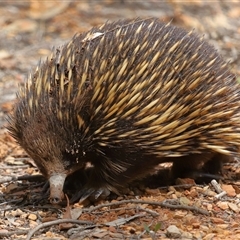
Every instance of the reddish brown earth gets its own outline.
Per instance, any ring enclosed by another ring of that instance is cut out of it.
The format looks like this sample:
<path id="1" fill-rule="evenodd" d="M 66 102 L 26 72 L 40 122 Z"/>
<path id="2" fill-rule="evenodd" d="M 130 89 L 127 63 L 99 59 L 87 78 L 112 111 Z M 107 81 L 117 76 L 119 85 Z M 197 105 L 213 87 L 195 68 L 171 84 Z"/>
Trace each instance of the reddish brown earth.
<path id="1" fill-rule="evenodd" d="M 240 76 L 240 2 L 232 2 L 210 3 L 205 1 L 180 3 L 176 1 L 170 1 L 162 2 L 154 0 L 144 1 L 106 1 L 44 1 L 39 4 L 40 1 L 0 1 L 0 128 L 0 239 L 25 239 L 30 230 L 37 226 L 44 227 L 37 231 L 31 239 L 174 239 L 240 239 L 240 165 L 237 161 L 224 167 L 224 179 L 219 181 L 221 188 L 227 193 L 219 198 L 215 188 L 210 184 L 197 186 L 192 179 L 178 180 L 178 185 L 152 189 L 140 184 L 130 189 L 126 195 L 100 201 L 94 204 L 87 202 L 67 206 L 51 206 L 47 200 L 47 194 L 43 196 L 42 191 L 44 181 L 40 178 L 32 178 L 39 173 L 33 162 L 8 134 L 4 126 L 6 125 L 5 116 L 11 111 L 18 85 L 24 82 L 29 71 L 35 67 L 40 58 L 44 59 L 50 52 L 52 46 L 58 46 L 70 39 L 75 33 L 87 30 L 108 20 L 116 20 L 122 18 L 148 17 L 153 16 L 189 30 L 193 29 L 214 45 L 229 63 L 233 72 Z M 89 221 L 93 224 L 87 223 L 63 223 L 55 225 L 53 221 L 67 219 Z M 16 179 L 23 175 L 28 175 L 25 179 Z M 158 206 L 151 202 L 160 203 Z"/>

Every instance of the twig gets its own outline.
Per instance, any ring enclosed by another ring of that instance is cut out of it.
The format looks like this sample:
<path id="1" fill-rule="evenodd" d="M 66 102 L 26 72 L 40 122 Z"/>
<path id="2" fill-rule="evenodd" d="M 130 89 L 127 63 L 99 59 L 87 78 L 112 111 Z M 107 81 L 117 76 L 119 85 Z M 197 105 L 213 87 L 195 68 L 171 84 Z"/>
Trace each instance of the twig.
<path id="1" fill-rule="evenodd" d="M 212 185 L 218 194 L 224 191 L 222 189 L 221 187 L 218 182 L 217 182 L 214 178 L 211 182 Z"/>
<path id="2" fill-rule="evenodd" d="M 25 230 L 21 230 L 6 232 L 1 232 L 0 235 L 1 239 L 3 237 L 8 237 L 15 234 L 16 235 L 22 235 L 27 233 L 28 232 L 30 231 L 27 229 Z"/>
<path id="3" fill-rule="evenodd" d="M 0 179 L 0 184 L 5 183 L 12 181 L 17 181 L 17 177 L 13 176 L 2 176 Z"/>
<path id="4" fill-rule="evenodd" d="M 15 200 L 17 199 L 12 199 L 14 200 L 8 200 L 4 202 L 2 202 L 0 203 L 0 207 L 3 205 L 9 204 L 8 205 L 11 203 L 14 203 L 19 202 L 19 199 Z M 8 209 L 0 209 L 0 213 L 2 211 L 8 210 Z M 11 210 L 13 209 L 11 208 L 9 209 Z M 16 208 L 15 206 L 14 210 Z"/>
<path id="5" fill-rule="evenodd" d="M 152 215 L 152 216 L 156 217 L 160 215 L 158 212 L 151 210 L 147 208 L 138 207 L 138 210 L 144 211 Z"/>
<path id="6" fill-rule="evenodd" d="M 16 166 L 0 166 L 0 169 L 4 170 L 7 169 L 24 169 L 29 167 L 29 165 L 25 164 L 26 165 Z"/>
<path id="7" fill-rule="evenodd" d="M 179 204 L 170 204 L 165 202 L 167 201 L 159 202 L 149 201 L 133 199 L 129 199 L 131 200 L 124 200 L 116 202 L 111 203 L 103 204 L 90 208 L 83 208 L 83 211 L 90 213 L 100 208 L 114 206 L 122 204 L 131 203 L 143 204 L 147 204 L 157 206 L 173 209 L 181 209 L 188 210 L 199 213 L 205 215 L 209 215 L 208 211 L 205 210 L 197 207 L 192 206 L 188 206 Z"/>
<path id="8" fill-rule="evenodd" d="M 216 199 L 220 199 L 221 198 L 227 194 L 226 191 L 223 191 L 219 183 L 214 179 L 211 181 L 211 183 L 215 190 L 218 194 L 216 195 L 215 196 Z"/>
<path id="9" fill-rule="evenodd" d="M 81 224 L 79 225 L 83 224 L 87 224 L 89 225 L 93 224 L 92 222 L 88 221 L 77 220 L 71 219 L 57 219 L 59 220 L 55 220 L 53 221 L 47 222 L 40 224 L 28 232 L 28 234 L 26 240 L 30 240 L 33 235 L 39 230 L 42 228 L 51 227 L 49 226 L 57 225 L 63 223 L 70 223 Z"/>
<path id="10" fill-rule="evenodd" d="M 22 176 L 17 176 L 19 177 L 13 176 L 3 176 L 0 178 L 0 182 L 1 184 L 4 183 L 12 181 L 24 180 L 33 181 L 42 181 L 46 179 L 41 175 L 24 175 Z"/>
<path id="11" fill-rule="evenodd" d="M 205 215 L 207 215 L 208 217 L 209 213 L 207 210 L 200 208 L 199 208 L 195 206 L 179 205 L 181 204 L 176 205 L 170 204 L 165 201 L 164 200 L 161 204 L 162 207 L 174 209 L 180 209 L 189 210 L 193 212 L 195 212 Z"/>
<path id="12" fill-rule="evenodd" d="M 20 176 L 16 179 L 21 180 L 26 180 L 31 182 L 31 181 L 35 182 L 33 181 L 46 181 L 46 180 L 43 175 L 37 174 L 39 175 L 26 175 Z"/>

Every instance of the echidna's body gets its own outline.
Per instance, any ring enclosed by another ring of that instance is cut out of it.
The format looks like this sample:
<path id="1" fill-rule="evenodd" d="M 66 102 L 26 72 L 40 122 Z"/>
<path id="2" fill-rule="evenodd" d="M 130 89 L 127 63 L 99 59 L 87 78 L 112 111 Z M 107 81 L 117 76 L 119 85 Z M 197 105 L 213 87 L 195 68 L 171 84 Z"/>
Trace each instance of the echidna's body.
<path id="1" fill-rule="evenodd" d="M 34 160 L 41 171 L 50 181 L 52 202 L 58 202 L 65 177 L 78 169 L 84 168 L 89 161 L 93 167 L 86 189 L 97 189 L 103 187 L 116 191 L 127 182 L 145 175 L 159 163 L 172 160 L 178 166 L 182 165 L 185 157 L 191 165 L 195 165 L 200 161 L 217 160 L 217 156 L 238 156 L 240 143 L 240 90 L 235 78 L 215 49 L 193 34 L 153 19 L 145 20 L 121 21 L 95 28 L 86 33 L 75 36 L 70 42 L 54 52 L 46 62 L 40 65 L 34 75 L 30 77 L 19 95 L 9 128 L 12 134 Z"/>

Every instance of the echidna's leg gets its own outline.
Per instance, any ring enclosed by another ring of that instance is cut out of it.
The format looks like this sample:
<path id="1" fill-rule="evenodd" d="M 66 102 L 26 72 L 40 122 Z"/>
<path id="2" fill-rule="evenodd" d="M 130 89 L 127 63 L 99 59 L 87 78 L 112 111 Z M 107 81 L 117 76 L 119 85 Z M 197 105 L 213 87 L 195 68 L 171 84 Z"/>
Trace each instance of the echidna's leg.
<path id="1" fill-rule="evenodd" d="M 117 156 L 108 159 L 98 157 L 97 161 L 94 161 L 94 167 L 90 171 L 90 172 L 87 184 L 74 196 L 71 201 L 75 201 L 80 199 L 81 201 L 89 197 L 96 200 L 100 196 L 104 196 L 109 195 L 110 191 L 112 191 L 118 194 L 122 192 L 128 183 L 132 182 L 134 180 L 142 178 L 149 174 L 154 172 L 154 167 L 161 162 L 166 162 L 164 158 L 160 159 L 153 156 L 144 156 L 141 154 L 124 154 Z M 109 156 L 112 152 L 108 151 Z"/>
<path id="2" fill-rule="evenodd" d="M 214 174 L 222 174 L 222 168 L 224 163 L 231 162 L 233 161 L 233 156 L 231 156 L 225 155 L 218 153 L 214 155 L 209 161 L 205 162 L 201 170 L 203 172 Z"/>
<path id="3" fill-rule="evenodd" d="M 109 185 L 106 178 L 104 178 L 102 172 L 98 170 L 103 168 L 95 167 L 89 170 L 88 171 L 88 175 L 84 182 L 86 182 L 86 184 L 77 191 L 72 197 L 70 201 L 72 203 L 76 202 L 77 201 L 81 202 L 88 198 L 92 201 L 94 201 L 98 200 L 101 195 L 101 199 L 105 199 L 110 193 L 109 189 Z"/>
<path id="4" fill-rule="evenodd" d="M 212 178 L 219 178 L 221 174 L 222 167 L 222 163 L 230 160 L 231 157 L 218 153 L 205 153 L 201 154 L 198 154 L 200 155 L 195 154 L 179 158 L 174 161 L 173 160 L 172 173 L 172 178 L 175 179 L 179 177 L 190 177 L 194 179 L 196 179 L 200 181 L 208 181 Z"/>
<path id="5" fill-rule="evenodd" d="M 203 167 L 204 163 L 210 161 L 214 154 L 215 153 L 207 153 L 203 154 L 190 154 L 190 155 L 177 158 L 171 158 L 173 159 L 172 174 L 172 178 L 177 179 L 175 178 L 182 177 L 193 177 L 194 174 Z"/>
<path id="6" fill-rule="evenodd" d="M 201 177 L 209 179 L 210 178 L 217 177 L 221 168 L 222 161 L 227 159 L 229 157 L 216 153 L 205 153 L 203 154 L 198 154 L 175 158 L 157 158 L 153 156 L 133 155 L 135 156 L 129 155 L 131 164 L 127 165 L 125 170 L 117 172 L 113 168 L 118 166 L 120 170 L 121 168 L 119 159 L 115 158 L 115 162 L 103 158 L 95 163 L 95 165 L 92 169 L 88 178 L 88 183 L 72 198 L 72 202 L 80 199 L 80 202 L 89 197 L 96 200 L 100 196 L 106 196 L 110 194 L 109 190 L 118 193 L 122 191 L 127 184 L 137 179 L 140 179 L 154 172 L 154 167 L 163 162 L 173 162 L 173 166 L 171 172 L 172 178 L 175 179 L 179 177 L 190 177 L 195 179 Z M 133 164 L 135 160 L 139 164 Z"/>

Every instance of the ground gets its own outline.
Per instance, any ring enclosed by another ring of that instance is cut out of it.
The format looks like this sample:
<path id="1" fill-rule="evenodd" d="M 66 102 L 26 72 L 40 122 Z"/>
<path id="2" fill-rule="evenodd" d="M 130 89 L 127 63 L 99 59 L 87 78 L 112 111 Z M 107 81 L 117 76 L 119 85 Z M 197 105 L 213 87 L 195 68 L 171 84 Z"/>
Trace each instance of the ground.
<path id="1" fill-rule="evenodd" d="M 69 40 L 75 33 L 84 31 L 108 21 L 124 18 L 147 17 L 157 17 L 162 20 L 189 30 L 193 29 L 216 47 L 236 75 L 240 77 L 240 7 L 239 2 L 211 2 L 204 1 L 192 2 L 166 1 L 162 2 L 156 0 L 142 1 L 113 0 L 103 1 L 0 1 L 0 141 L 0 215 L 0 238 L 7 239 L 25 239 L 28 233 L 28 239 L 153 239 L 179 238 L 184 239 L 240 239 L 240 169 L 239 163 L 235 162 L 224 167 L 224 179 L 219 181 L 220 192 L 212 184 L 196 185 L 192 179 L 180 179 L 177 185 L 158 188 L 151 188 L 141 185 L 131 188 L 126 195 L 100 201 L 94 204 L 88 203 L 63 206 L 53 206 L 47 203 L 47 192 L 43 197 L 46 201 L 40 201 L 44 180 L 38 176 L 38 171 L 34 163 L 8 134 L 5 128 L 6 124 L 6 116 L 12 109 L 18 85 L 23 83 L 27 75 L 37 64 L 40 59 L 44 59 L 50 53 L 52 46 L 58 46 Z M 66 219 L 67 223 L 58 223 Z M 40 229 L 34 229 L 37 225 Z"/>

